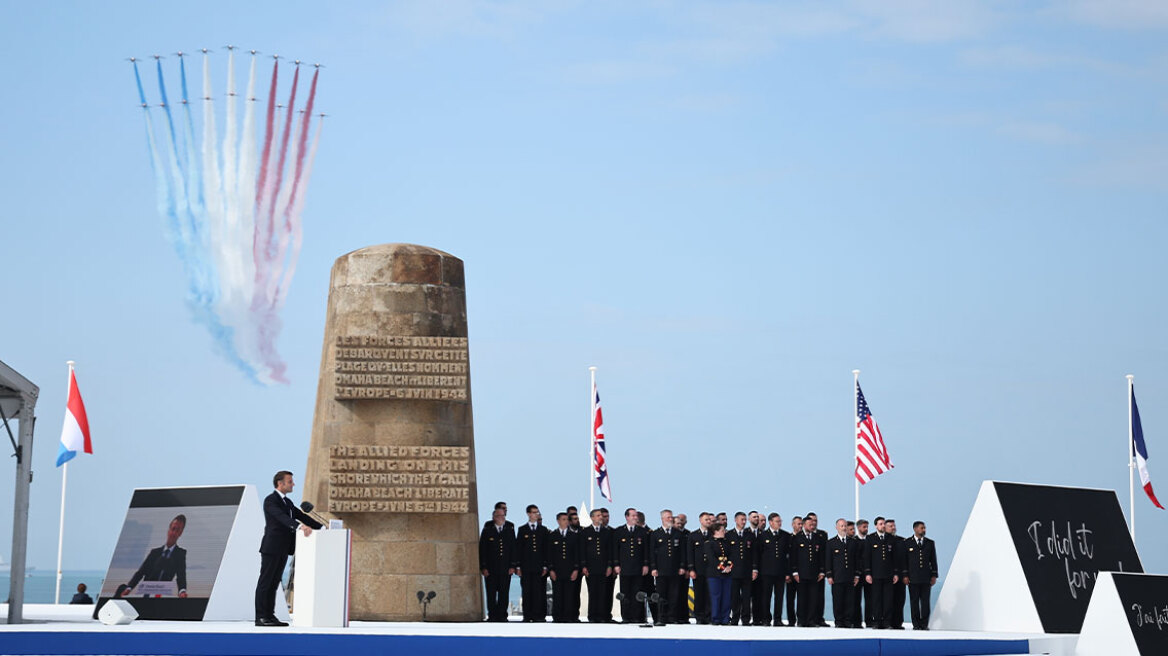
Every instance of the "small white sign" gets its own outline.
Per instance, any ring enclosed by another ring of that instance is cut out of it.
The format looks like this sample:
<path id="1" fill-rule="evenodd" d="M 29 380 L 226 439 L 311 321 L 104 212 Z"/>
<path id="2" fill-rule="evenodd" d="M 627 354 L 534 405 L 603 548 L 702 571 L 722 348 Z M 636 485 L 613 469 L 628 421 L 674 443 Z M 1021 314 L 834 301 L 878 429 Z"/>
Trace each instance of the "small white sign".
<path id="1" fill-rule="evenodd" d="M 339 530 L 344 528 L 343 520 L 339 519 L 330 519 L 329 521 L 328 528 L 331 530 Z"/>

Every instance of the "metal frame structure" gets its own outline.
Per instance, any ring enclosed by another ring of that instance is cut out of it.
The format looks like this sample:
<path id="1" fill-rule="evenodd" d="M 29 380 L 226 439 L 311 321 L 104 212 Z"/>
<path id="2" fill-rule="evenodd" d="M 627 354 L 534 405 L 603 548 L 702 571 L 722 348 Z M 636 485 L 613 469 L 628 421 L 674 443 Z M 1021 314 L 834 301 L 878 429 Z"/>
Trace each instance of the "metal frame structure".
<path id="1" fill-rule="evenodd" d="M 30 485 L 32 480 L 32 468 L 33 433 L 35 424 L 35 406 L 39 393 L 39 388 L 3 362 L 0 362 L 0 420 L 10 441 L 16 460 L 13 530 L 7 624 L 23 624 L 23 609 L 28 527 Z M 15 436 L 10 425 L 12 419 L 19 423 L 19 437 Z"/>

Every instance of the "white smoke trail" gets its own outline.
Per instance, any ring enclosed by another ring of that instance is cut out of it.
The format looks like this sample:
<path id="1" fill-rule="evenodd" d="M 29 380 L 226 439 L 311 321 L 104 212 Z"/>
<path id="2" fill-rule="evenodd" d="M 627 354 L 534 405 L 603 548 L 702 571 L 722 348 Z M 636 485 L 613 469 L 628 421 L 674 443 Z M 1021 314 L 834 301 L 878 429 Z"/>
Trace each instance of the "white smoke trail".
<path id="1" fill-rule="evenodd" d="M 229 49 L 228 57 L 226 109 L 225 114 L 225 131 L 222 143 L 223 170 L 222 175 L 222 196 L 224 208 L 223 237 L 223 246 L 225 250 L 223 255 L 224 267 L 219 275 L 222 292 L 221 306 L 226 314 L 240 303 L 242 249 L 240 245 L 238 206 L 234 201 L 237 182 L 236 171 L 236 140 L 237 136 L 236 97 L 234 66 L 234 51 Z"/>
<path id="2" fill-rule="evenodd" d="M 251 59 L 241 140 L 239 153 L 238 178 L 234 202 L 238 209 L 240 222 L 239 231 L 241 248 L 244 248 L 241 291 L 243 298 L 250 302 L 254 287 L 255 265 L 251 250 L 254 234 L 256 208 L 254 203 L 258 160 L 258 151 L 255 108 L 257 102 L 255 98 L 257 63 L 254 54 Z"/>
<path id="3" fill-rule="evenodd" d="M 204 198 L 207 218 L 207 248 L 214 261 L 216 270 L 222 273 L 229 270 L 226 260 L 227 247 L 223 227 L 224 212 L 218 155 L 216 147 L 217 138 L 214 107 L 212 99 L 212 90 L 209 61 L 209 57 L 204 52 L 203 65 L 203 88 L 204 108 L 203 117 L 204 121 L 202 146 Z"/>

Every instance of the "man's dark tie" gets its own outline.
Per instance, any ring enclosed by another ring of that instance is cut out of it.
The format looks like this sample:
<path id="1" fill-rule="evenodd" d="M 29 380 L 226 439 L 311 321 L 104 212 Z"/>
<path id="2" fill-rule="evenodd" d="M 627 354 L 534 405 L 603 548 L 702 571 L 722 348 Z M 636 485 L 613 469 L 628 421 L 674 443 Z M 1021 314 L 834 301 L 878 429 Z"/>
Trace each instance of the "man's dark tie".
<path id="1" fill-rule="evenodd" d="M 286 497 L 284 497 L 285 504 L 289 511 L 290 515 L 294 517 L 294 506 L 292 501 Z"/>

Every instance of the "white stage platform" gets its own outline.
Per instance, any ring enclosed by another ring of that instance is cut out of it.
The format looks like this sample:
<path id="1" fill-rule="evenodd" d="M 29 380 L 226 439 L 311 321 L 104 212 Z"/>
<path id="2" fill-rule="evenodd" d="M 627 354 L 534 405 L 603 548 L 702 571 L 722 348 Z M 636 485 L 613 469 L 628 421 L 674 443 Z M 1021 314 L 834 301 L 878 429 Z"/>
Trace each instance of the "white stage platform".
<path id="1" fill-rule="evenodd" d="M 212 655 L 309 654 L 357 656 L 408 651 L 440 654 L 472 650 L 477 654 L 497 653 L 518 656 L 556 651 L 557 656 L 644 654 L 646 649 L 667 650 L 673 656 L 708 655 L 711 641 L 717 641 L 718 655 L 752 654 L 914 656 L 980 656 L 994 654 L 1046 654 L 1072 656 L 1077 636 L 943 631 L 885 631 L 834 628 L 675 626 L 644 628 L 634 625 L 487 623 L 399 623 L 355 622 L 345 629 L 265 628 L 246 622 L 191 622 L 139 621 L 126 626 L 105 626 L 90 618 L 91 606 L 25 605 L 23 625 L 0 625 L 0 654 L 171 654 Z M 6 616 L 6 607 L 0 604 L 0 617 Z"/>

